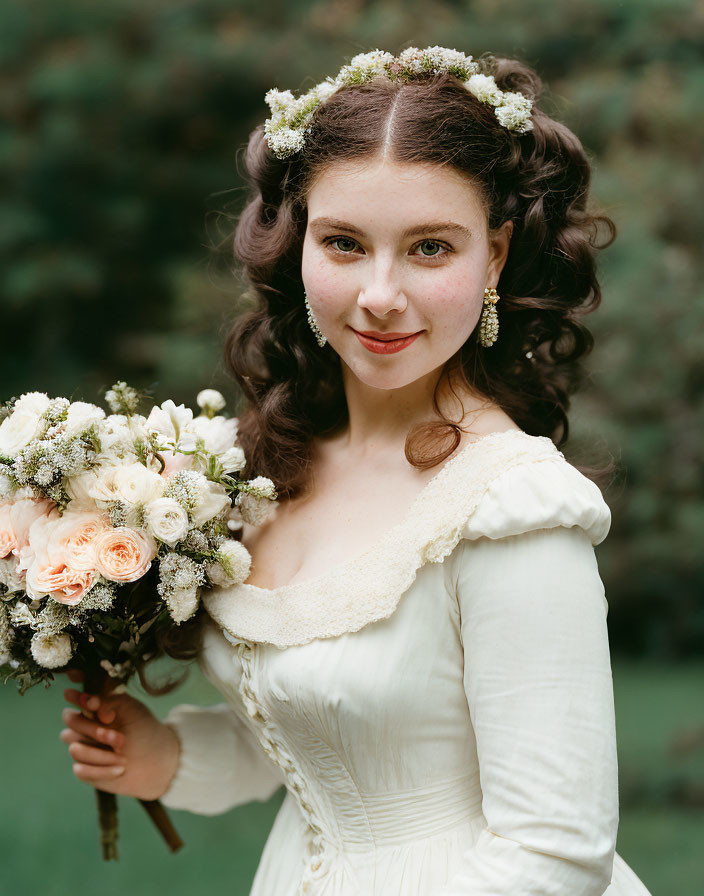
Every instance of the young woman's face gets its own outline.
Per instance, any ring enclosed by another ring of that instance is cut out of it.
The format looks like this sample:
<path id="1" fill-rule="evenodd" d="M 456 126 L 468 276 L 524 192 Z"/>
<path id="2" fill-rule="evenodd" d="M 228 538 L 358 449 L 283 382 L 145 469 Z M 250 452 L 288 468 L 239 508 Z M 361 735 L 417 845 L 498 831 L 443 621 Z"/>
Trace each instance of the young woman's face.
<path id="1" fill-rule="evenodd" d="M 496 287 L 507 256 L 512 224 L 507 221 L 495 237 L 489 238 L 486 217 L 477 188 L 453 169 L 429 163 L 400 163 L 385 160 L 337 164 L 326 168 L 308 191 L 307 224 L 302 253 L 302 281 L 319 328 L 343 362 L 364 383 L 382 389 L 399 388 L 437 370 L 462 347 L 480 320 L 485 287 Z M 389 343 L 357 334 L 371 331 L 382 337 L 415 334 L 411 340 Z"/>

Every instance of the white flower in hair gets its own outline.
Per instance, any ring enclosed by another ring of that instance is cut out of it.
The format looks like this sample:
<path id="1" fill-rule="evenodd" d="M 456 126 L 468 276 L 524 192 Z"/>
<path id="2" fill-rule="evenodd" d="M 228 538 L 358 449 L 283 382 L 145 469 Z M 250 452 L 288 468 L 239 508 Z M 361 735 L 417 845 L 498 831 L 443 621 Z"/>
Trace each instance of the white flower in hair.
<path id="1" fill-rule="evenodd" d="M 481 102 L 493 106 L 496 117 L 500 124 L 516 134 L 523 134 L 533 129 L 531 118 L 532 100 L 517 92 L 504 92 L 497 85 L 493 76 L 480 73 L 480 63 L 456 49 L 434 46 L 423 49 L 408 47 L 396 57 L 389 53 L 378 49 L 356 55 L 342 68 L 335 78 L 329 77 L 298 98 L 289 90 L 271 89 L 264 95 L 273 115 L 265 121 L 264 132 L 266 142 L 278 158 L 285 159 L 302 149 L 305 143 L 305 135 L 311 131 L 311 120 L 316 109 L 340 88 L 364 84 L 378 75 L 385 75 L 394 80 L 412 78 L 421 74 L 447 72 L 461 80 L 466 89 Z"/>
<path id="2" fill-rule="evenodd" d="M 492 76 L 476 73 L 464 82 L 464 86 L 478 99 L 482 102 L 496 106 L 500 104 L 505 94 L 497 86 L 495 80 Z"/>
<path id="3" fill-rule="evenodd" d="M 376 49 L 367 53 L 358 54 L 352 58 L 349 64 L 342 67 L 336 78 L 337 85 L 359 83 L 364 83 L 379 74 L 385 74 L 386 66 L 394 62 L 394 56 L 387 52 Z"/>
<path id="4" fill-rule="evenodd" d="M 533 124 L 529 117 L 532 106 L 531 100 L 517 92 L 504 92 L 501 104 L 496 107 L 495 114 L 500 123 L 508 129 L 515 129 L 519 134 L 532 130 Z"/>

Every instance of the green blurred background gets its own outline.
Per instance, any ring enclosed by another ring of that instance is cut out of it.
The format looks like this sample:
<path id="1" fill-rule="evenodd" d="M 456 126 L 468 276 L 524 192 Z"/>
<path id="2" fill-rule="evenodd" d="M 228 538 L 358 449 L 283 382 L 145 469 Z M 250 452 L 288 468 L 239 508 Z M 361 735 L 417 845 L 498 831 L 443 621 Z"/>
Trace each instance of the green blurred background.
<path id="1" fill-rule="evenodd" d="M 238 306 L 241 283 L 226 242 L 244 198 L 240 158 L 249 131 L 269 115 L 263 97 L 268 88 L 310 88 L 358 52 L 439 44 L 477 55 L 485 51 L 517 56 L 535 67 L 549 88 L 542 106 L 577 132 L 594 164 L 593 197 L 618 225 L 618 241 L 600 259 L 603 305 L 588 322 L 596 338 L 588 387 L 574 400 L 569 457 L 616 461 L 618 474 L 604 494 L 613 512 L 612 532 L 596 552 L 608 596 L 619 746 L 621 821 L 617 848 L 656 896 L 704 893 L 704 612 L 702 449 L 704 445 L 704 303 L 702 293 L 704 82 L 704 4 L 699 0 L 479 0 L 475 2 L 327 0 L 250 4 L 235 0 L 62 0 L 7 1 L 0 6 L 0 346 L 0 398 L 34 389 L 94 401 L 117 378 L 191 405 L 199 388 L 216 386 L 238 407 L 221 360 L 223 338 Z M 172 812 L 187 847 L 170 857 L 137 805 L 122 799 L 122 862 L 105 866 L 98 857 L 93 791 L 73 777 L 66 747 L 58 740 L 65 679 L 52 688 L 18 696 L 12 684 L 0 689 L 4 726 L 0 826 L 0 894 L 153 894 L 157 885 L 183 895 L 199 886 L 209 893 L 246 894 L 280 797 L 212 818 Z M 216 703 L 221 697 L 195 670 L 188 684 L 172 697 L 144 700 L 162 717 L 175 702 Z"/>

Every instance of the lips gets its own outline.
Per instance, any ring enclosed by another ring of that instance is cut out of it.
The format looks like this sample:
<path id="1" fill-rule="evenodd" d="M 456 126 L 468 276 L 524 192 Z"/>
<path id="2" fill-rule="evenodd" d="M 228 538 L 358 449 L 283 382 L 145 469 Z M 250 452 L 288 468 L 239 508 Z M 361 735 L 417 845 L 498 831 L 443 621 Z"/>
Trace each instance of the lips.
<path id="1" fill-rule="evenodd" d="M 385 342 L 407 338 L 414 335 L 417 331 L 408 333 L 396 332 L 388 332 L 384 333 L 377 331 L 355 331 L 362 335 Z"/>

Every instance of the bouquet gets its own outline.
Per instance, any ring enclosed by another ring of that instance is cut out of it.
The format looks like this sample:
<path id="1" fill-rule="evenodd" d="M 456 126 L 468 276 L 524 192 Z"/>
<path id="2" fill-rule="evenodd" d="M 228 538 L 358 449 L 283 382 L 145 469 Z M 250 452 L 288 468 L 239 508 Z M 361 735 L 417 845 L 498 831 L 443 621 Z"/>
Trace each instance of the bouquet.
<path id="1" fill-rule="evenodd" d="M 207 388 L 197 396 L 200 415 L 168 399 L 145 416 L 137 413 L 141 395 L 121 381 L 105 393 L 110 413 L 93 404 L 32 392 L 6 404 L 0 413 L 0 675 L 16 680 L 21 693 L 43 681 L 48 688 L 56 672 L 75 668 L 83 673 L 86 692 L 123 689 L 136 671 L 142 677 L 144 664 L 164 654 L 160 645 L 167 630 L 192 618 L 199 607 L 201 589 L 245 581 L 252 561 L 246 547 L 230 535 L 246 522 L 259 525 L 277 504 L 274 483 L 265 477 L 243 480 L 236 475 L 247 463 L 237 440 L 237 419 L 218 414 L 226 405 L 221 393 Z M 118 831 L 116 795 L 96 789 L 103 857 L 116 860 Z M 182 845 L 159 800 L 141 802 L 173 851 Z"/>

